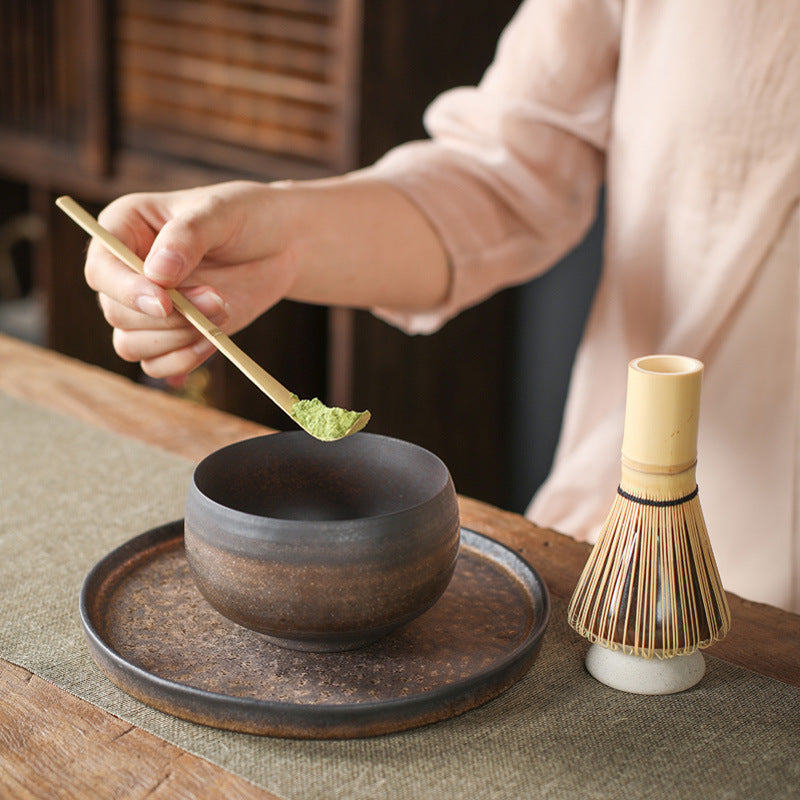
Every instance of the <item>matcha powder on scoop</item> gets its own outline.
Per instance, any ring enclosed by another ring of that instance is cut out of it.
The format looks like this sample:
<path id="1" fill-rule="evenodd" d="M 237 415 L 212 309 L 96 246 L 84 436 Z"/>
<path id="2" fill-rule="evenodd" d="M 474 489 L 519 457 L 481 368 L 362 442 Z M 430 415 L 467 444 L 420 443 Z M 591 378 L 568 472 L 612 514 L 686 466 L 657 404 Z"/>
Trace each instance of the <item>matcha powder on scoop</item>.
<path id="1" fill-rule="evenodd" d="M 362 415 L 369 413 L 349 410 L 337 407 L 328 407 L 317 398 L 309 400 L 297 398 L 291 408 L 291 416 L 312 435 L 321 440 L 332 441 L 343 438 Z"/>

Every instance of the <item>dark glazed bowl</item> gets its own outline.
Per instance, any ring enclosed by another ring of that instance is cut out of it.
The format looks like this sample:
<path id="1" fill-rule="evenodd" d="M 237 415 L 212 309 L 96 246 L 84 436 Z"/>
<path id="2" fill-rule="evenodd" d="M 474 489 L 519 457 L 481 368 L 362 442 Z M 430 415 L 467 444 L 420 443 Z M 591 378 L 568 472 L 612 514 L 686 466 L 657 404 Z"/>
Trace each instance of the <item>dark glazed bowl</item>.
<path id="1" fill-rule="evenodd" d="M 313 651 L 347 650 L 366 645 L 424 612 L 443 594 L 452 577 L 460 541 L 459 515 L 456 494 L 449 472 L 440 459 L 421 447 L 399 440 L 362 432 L 336 442 L 320 442 L 301 430 L 259 437 L 234 444 L 212 453 L 196 466 L 186 502 L 185 542 L 188 561 L 198 588 L 216 610 L 239 624 L 267 635 L 275 643 L 289 648 Z"/>

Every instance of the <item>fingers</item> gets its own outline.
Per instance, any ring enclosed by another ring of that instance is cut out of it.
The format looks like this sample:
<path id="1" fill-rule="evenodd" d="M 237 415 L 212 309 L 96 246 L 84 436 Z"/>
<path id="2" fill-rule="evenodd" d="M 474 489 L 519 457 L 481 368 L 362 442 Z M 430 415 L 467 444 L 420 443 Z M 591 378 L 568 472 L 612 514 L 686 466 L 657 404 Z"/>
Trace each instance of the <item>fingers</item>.
<path id="1" fill-rule="evenodd" d="M 240 226 L 235 214 L 225 213 L 226 205 L 214 187 L 172 193 L 127 195 L 111 203 L 98 215 L 101 224 L 143 258 L 145 276 L 141 276 L 120 262 L 97 241 L 91 241 L 86 261 L 85 275 L 88 285 L 96 291 L 123 305 L 154 317 L 165 317 L 172 311 L 172 304 L 164 289 L 180 286 L 204 262 L 205 257 L 230 239 Z"/>
<path id="2" fill-rule="evenodd" d="M 100 223 L 144 260 L 145 275 L 140 275 L 117 259 L 97 240 L 90 243 L 85 266 L 86 283 L 96 292 L 105 318 L 114 329 L 113 339 L 116 352 L 127 361 L 140 361 L 146 373 L 156 378 L 188 372 L 203 362 L 214 349 L 174 308 L 168 290 L 176 288 L 218 327 L 235 333 L 278 299 L 285 281 L 274 281 L 264 266 L 275 255 L 278 245 L 264 233 L 270 229 L 272 205 L 264 201 L 264 188 L 248 181 L 174 192 L 127 195 L 111 203 L 99 216 Z"/>
<path id="3" fill-rule="evenodd" d="M 121 303 L 105 294 L 101 293 L 97 296 L 106 321 L 113 327 L 128 331 L 141 330 L 188 328 L 189 324 L 182 315 L 176 312 L 165 315 L 163 307 L 156 302 L 152 309 L 148 305 L 150 298 L 139 296 L 135 301 L 136 308 L 131 308 L 129 303 Z M 230 308 L 218 292 L 210 287 L 193 287 L 179 291 L 216 325 L 222 326 L 230 316 Z"/>
<path id="4" fill-rule="evenodd" d="M 165 318 L 172 310 L 171 301 L 163 288 L 154 284 L 146 278 L 136 273 L 105 250 L 102 244 L 93 239 L 89 246 L 84 271 L 86 282 L 93 290 L 115 302 L 155 317 Z"/>
<path id="5" fill-rule="evenodd" d="M 166 291 L 118 260 L 97 239 L 92 239 L 89 244 L 84 270 L 85 279 L 90 288 L 96 291 L 106 302 L 101 301 L 104 310 L 116 303 L 155 318 L 164 319 L 172 312 L 172 303 Z M 145 255 L 155 235 L 147 222 L 127 209 L 128 198 L 123 198 L 108 206 L 99 216 L 100 223 L 141 257 Z"/>
<path id="6" fill-rule="evenodd" d="M 201 263 L 205 257 L 229 241 L 238 225 L 235 214 L 231 214 L 229 205 L 215 193 L 220 190 L 212 188 L 201 191 L 184 193 L 192 201 L 173 211 L 172 215 L 166 219 L 151 244 L 144 262 L 144 272 L 149 279 L 164 287 L 175 287 L 181 284 Z"/>
<path id="7" fill-rule="evenodd" d="M 215 350 L 214 345 L 202 338 L 196 344 L 176 350 L 172 350 L 161 356 L 151 359 L 143 359 L 140 364 L 144 372 L 152 378 L 158 379 L 187 374 L 198 367 L 212 355 Z"/>
<path id="8" fill-rule="evenodd" d="M 214 350 L 213 344 L 207 340 L 177 312 L 157 321 L 146 315 L 132 310 L 102 295 L 100 300 L 105 316 L 113 326 L 113 346 L 119 356 L 129 362 L 141 361 L 144 372 L 154 378 L 161 378 L 190 371 L 205 361 Z M 222 326 L 228 319 L 229 311 L 218 294 L 207 287 L 197 287 L 184 293 L 215 325 Z"/>
<path id="9" fill-rule="evenodd" d="M 127 331 L 115 328 L 113 332 L 113 341 L 114 347 L 119 356 L 128 362 L 143 361 L 154 361 L 173 351 L 194 347 L 205 341 L 200 334 L 189 328 L 170 331 L 163 331 L 141 330 Z"/>

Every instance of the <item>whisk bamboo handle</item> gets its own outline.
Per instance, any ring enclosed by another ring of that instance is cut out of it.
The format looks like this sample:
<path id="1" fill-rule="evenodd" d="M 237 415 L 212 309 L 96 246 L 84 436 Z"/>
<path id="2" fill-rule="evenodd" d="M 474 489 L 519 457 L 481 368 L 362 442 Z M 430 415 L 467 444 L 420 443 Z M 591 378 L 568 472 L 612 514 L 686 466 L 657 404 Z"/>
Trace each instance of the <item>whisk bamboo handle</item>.
<path id="1" fill-rule="evenodd" d="M 703 364 L 699 360 L 683 356 L 652 355 L 635 359 L 629 364 L 625 421 L 622 450 L 623 463 L 634 469 L 647 472 L 674 473 L 689 469 L 696 464 L 699 409 Z"/>

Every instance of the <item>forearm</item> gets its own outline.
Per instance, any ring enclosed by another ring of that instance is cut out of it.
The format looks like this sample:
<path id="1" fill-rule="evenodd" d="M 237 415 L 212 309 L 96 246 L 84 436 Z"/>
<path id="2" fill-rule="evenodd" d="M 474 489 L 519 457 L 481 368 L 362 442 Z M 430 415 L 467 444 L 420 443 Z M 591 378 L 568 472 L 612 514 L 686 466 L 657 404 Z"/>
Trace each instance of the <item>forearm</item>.
<path id="1" fill-rule="evenodd" d="M 282 205 L 288 239 L 288 255 L 296 276 L 287 295 L 293 299 L 321 304 L 360 307 L 378 306 L 420 310 L 431 308 L 444 300 L 449 289 L 450 272 L 444 248 L 428 220 L 410 200 L 388 183 L 357 176 L 304 183 L 276 184 L 275 188 L 285 193 Z"/>

